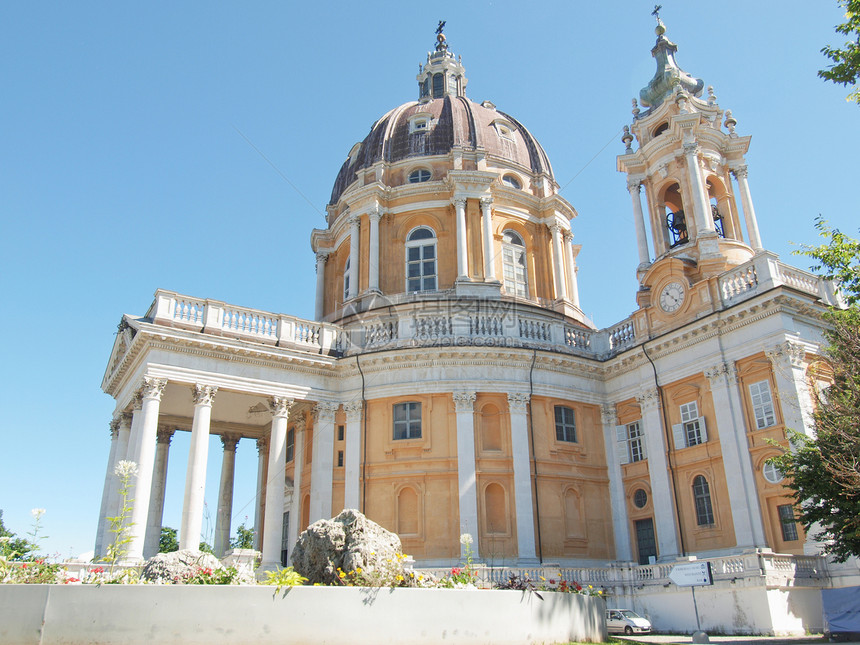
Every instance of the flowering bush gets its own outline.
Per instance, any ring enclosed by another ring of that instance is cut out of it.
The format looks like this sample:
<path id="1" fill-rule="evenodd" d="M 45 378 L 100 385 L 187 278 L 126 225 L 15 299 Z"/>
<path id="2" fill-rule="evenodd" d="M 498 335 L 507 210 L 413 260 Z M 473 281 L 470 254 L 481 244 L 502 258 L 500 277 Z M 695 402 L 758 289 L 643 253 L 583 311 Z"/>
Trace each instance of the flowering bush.
<path id="1" fill-rule="evenodd" d="M 409 556 L 399 553 L 393 558 L 387 559 L 379 566 L 373 569 L 358 567 L 351 571 L 344 571 L 340 568 L 337 569 L 338 579 L 343 586 L 377 587 L 436 587 L 436 581 L 431 575 L 417 574 L 411 569 Z"/>
<path id="2" fill-rule="evenodd" d="M 195 570 L 191 570 L 184 579 L 177 580 L 174 582 L 181 584 L 227 585 L 240 584 L 240 572 L 234 567 L 228 567 L 221 569 L 215 569 L 208 567 L 198 566 Z"/>

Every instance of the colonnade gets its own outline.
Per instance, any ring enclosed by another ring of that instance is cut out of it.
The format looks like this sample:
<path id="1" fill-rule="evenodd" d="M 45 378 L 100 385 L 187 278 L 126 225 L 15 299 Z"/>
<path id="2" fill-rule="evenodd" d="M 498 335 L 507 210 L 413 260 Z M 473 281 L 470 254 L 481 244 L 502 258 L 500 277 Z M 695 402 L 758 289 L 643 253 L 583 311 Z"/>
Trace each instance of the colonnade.
<path id="1" fill-rule="evenodd" d="M 380 249 L 379 224 L 384 212 L 378 203 L 374 203 L 366 212 L 350 215 L 347 221 L 349 228 L 349 261 L 345 299 L 349 300 L 359 295 L 360 233 L 362 215 L 367 214 L 369 223 L 368 284 L 367 293 L 380 293 Z M 546 224 L 552 235 L 552 256 L 555 299 L 571 302 L 576 308 L 580 307 L 577 280 L 576 256 L 572 232 L 556 220 Z M 497 282 L 492 222 L 492 197 L 483 197 L 479 200 L 481 211 L 481 246 L 483 254 L 484 282 Z M 470 281 L 467 244 L 466 207 L 468 198 L 456 195 L 452 201 L 455 211 L 457 281 Z M 325 268 L 331 249 L 318 249 L 316 253 L 316 285 L 315 320 L 321 320 L 324 314 L 325 278 Z"/>
<path id="2" fill-rule="evenodd" d="M 715 225 L 708 209 L 708 199 L 698 157 L 698 146 L 693 144 L 683 146 L 689 174 L 692 180 L 693 213 L 697 231 L 715 233 Z M 640 271 L 651 265 L 651 257 L 648 244 L 646 219 L 641 200 L 641 187 L 647 180 L 641 176 L 630 176 L 626 185 L 631 196 L 634 219 L 634 226 Z M 763 250 L 759 229 L 748 182 L 748 166 L 738 165 L 730 168 L 730 172 L 737 182 L 740 203 L 747 231 L 748 243 L 756 254 Z M 654 213 L 659 228 L 663 226 L 663 213 Z M 660 256 L 665 250 L 659 248 L 655 240 L 654 256 Z M 654 236 L 658 236 L 658 231 L 652 230 Z"/>

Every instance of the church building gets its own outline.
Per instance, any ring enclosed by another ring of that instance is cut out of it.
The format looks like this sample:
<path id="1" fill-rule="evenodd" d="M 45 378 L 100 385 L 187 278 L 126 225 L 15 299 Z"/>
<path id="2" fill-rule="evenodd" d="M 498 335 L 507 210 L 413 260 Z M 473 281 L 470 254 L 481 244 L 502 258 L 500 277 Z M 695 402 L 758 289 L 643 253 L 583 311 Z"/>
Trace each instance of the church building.
<path id="1" fill-rule="evenodd" d="M 471 533 L 479 560 L 500 565 L 608 566 L 767 552 L 800 555 L 819 552 L 797 523 L 779 471 L 767 464 L 791 428 L 811 435 L 815 391 L 829 380 L 820 358 L 822 311 L 840 302 L 831 284 L 785 263 L 766 249 L 757 222 L 745 156 L 751 143 L 705 83 L 678 68 L 675 46 L 658 18 L 654 76 L 640 92 L 616 162 L 630 194 L 629 232 L 637 241 L 638 257 L 630 260 L 639 282 L 632 316 L 604 329 L 596 329 L 579 304 L 575 207 L 562 197 L 546 151 L 517 117 L 468 98 L 466 69 L 441 32 L 419 71 L 415 98 L 382 115 L 352 149 L 336 176 L 325 220 L 309 234 L 316 257 L 315 321 L 160 289 L 144 315 L 123 315 L 101 388 L 116 400 L 96 547 L 98 557 L 110 542 L 106 518 L 117 514 L 119 497 L 114 465 L 122 458 L 136 462 L 129 561 L 138 561 L 158 551 L 171 435 L 178 431 L 192 433 L 179 538 L 182 549 L 200 543 L 209 437 L 217 434 L 224 445 L 214 548 L 219 556 L 228 548 L 236 445 L 255 442 L 259 454 L 255 527 L 265 569 L 287 562 L 296 537 L 311 523 L 354 507 L 399 536 L 418 566 L 450 566 L 461 558 L 460 534 Z"/>

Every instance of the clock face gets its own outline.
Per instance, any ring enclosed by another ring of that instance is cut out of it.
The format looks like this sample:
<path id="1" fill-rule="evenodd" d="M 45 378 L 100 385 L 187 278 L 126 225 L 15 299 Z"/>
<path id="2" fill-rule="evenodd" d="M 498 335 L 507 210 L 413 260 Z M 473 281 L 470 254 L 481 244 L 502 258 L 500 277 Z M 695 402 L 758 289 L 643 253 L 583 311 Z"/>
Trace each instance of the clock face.
<path id="1" fill-rule="evenodd" d="M 680 308 L 684 301 L 685 295 L 685 291 L 683 285 L 677 282 L 672 282 L 665 286 L 660 293 L 659 299 L 659 303 L 662 310 L 668 313 L 674 313 Z"/>

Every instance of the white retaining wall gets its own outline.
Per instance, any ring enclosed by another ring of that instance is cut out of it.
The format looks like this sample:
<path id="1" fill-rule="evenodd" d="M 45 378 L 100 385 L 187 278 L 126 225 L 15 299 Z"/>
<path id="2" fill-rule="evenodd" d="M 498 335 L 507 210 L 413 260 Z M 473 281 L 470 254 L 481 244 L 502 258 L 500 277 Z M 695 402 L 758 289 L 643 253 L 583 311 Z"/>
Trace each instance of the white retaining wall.
<path id="1" fill-rule="evenodd" d="M 342 643 L 351 645 L 416 644 L 486 644 L 566 643 L 570 641 L 603 641 L 605 637 L 604 604 L 603 598 L 541 591 L 542 601 L 532 593 L 513 591 L 312 587 L 284 588 L 277 594 L 274 587 L 181 585 L 0 585 L 0 643 L 7 645 L 129 645 L 139 643 L 210 645 Z"/>

